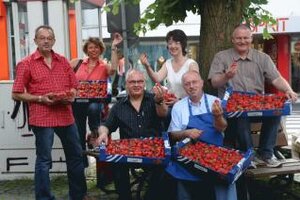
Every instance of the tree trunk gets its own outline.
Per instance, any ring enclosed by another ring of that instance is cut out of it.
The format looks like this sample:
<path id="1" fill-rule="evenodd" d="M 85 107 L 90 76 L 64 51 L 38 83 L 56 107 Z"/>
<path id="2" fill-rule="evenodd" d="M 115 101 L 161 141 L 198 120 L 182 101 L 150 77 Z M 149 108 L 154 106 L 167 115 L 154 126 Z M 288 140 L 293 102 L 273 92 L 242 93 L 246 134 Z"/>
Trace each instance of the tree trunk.
<path id="1" fill-rule="evenodd" d="M 245 4 L 249 4 L 249 0 L 202 0 L 200 5 L 201 23 L 199 51 L 199 58 L 200 72 L 202 77 L 205 82 L 204 90 L 209 93 L 215 94 L 215 92 L 209 85 L 207 80 L 208 74 L 212 60 L 215 54 L 219 51 L 231 47 L 231 34 L 234 27 L 240 23 L 242 18 L 243 12 L 243 8 L 245 8 Z"/>

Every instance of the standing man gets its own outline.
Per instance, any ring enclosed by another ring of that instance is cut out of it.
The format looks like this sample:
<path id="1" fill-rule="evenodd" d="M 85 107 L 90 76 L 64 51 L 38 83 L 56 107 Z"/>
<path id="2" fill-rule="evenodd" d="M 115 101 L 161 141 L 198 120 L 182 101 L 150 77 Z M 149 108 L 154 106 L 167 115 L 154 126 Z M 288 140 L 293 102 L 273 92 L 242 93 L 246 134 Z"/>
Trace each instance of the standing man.
<path id="1" fill-rule="evenodd" d="M 29 106 L 29 123 L 34 133 L 36 141 L 35 186 L 35 195 L 37 200 L 51 200 L 55 198 L 50 189 L 50 184 L 49 171 L 52 166 L 51 152 L 55 132 L 60 139 L 65 153 L 69 186 L 69 198 L 73 200 L 80 200 L 85 199 L 87 188 L 84 173 L 82 150 L 76 125 L 74 123 L 74 118 L 72 114 L 71 102 L 74 100 L 77 84 L 74 73 L 67 59 L 56 53 L 52 49 L 55 42 L 55 37 L 53 29 L 50 26 L 42 25 L 35 30 L 35 36 L 34 41 L 37 46 L 37 50 L 17 64 L 16 78 L 13 86 L 12 97 L 13 99 L 27 102 Z M 66 96 L 61 100 L 55 100 L 54 93 L 69 91 L 70 95 Z"/>
<path id="2" fill-rule="evenodd" d="M 222 51 L 216 54 L 212 62 L 208 78 L 210 81 L 213 87 L 218 88 L 218 94 L 221 99 L 227 86 L 231 86 L 234 90 L 248 92 L 254 92 L 262 95 L 265 91 L 265 81 L 269 82 L 279 90 L 285 93 L 288 98 L 295 102 L 297 99 L 297 95 L 291 88 L 286 80 L 281 76 L 271 58 L 266 54 L 251 48 L 252 38 L 252 34 L 249 27 L 245 25 L 239 25 L 233 30 L 232 37 L 233 48 Z M 273 149 L 276 143 L 276 140 L 278 129 L 280 122 L 280 116 L 274 116 L 275 117 L 239 118 L 232 118 L 228 119 L 228 127 L 225 133 L 226 137 L 233 137 L 237 140 L 239 149 L 244 151 L 253 147 L 251 135 L 250 123 L 260 121 L 262 124 L 259 147 L 254 161 L 260 165 L 265 165 L 271 167 L 277 167 L 282 164 L 273 155 Z"/>
<path id="3" fill-rule="evenodd" d="M 121 139 L 129 138 L 152 137 L 157 137 L 161 136 L 162 129 L 161 118 L 166 116 L 168 110 L 167 106 L 163 100 L 163 90 L 161 86 L 155 86 L 154 91 L 155 95 L 145 92 L 145 81 L 146 83 L 145 75 L 140 71 L 136 69 L 130 69 L 127 73 L 125 79 L 125 85 L 128 96 L 118 102 L 112 107 L 108 118 L 104 125 L 101 125 L 99 129 L 99 138 L 95 141 L 97 146 L 103 142 L 108 143 L 108 136 L 119 128 L 120 136 Z M 114 164 L 113 167 L 113 172 L 116 190 L 119 196 L 119 200 L 128 200 L 132 199 L 130 187 L 129 172 L 129 166 L 125 164 Z M 147 200 L 159 199 L 165 191 L 162 190 L 161 176 L 163 175 L 164 169 L 159 166 L 152 166 L 145 168 L 150 174 L 149 186 L 144 198 Z"/>
<path id="4" fill-rule="evenodd" d="M 170 132 L 172 141 L 175 142 L 180 141 L 186 138 L 197 139 L 219 146 L 223 144 L 223 135 L 222 133 L 227 126 L 227 123 L 223 116 L 223 112 L 218 98 L 203 92 L 203 82 L 198 71 L 191 70 L 183 74 L 182 79 L 182 85 L 188 96 L 175 103 L 173 108 L 171 121 L 168 132 Z M 206 199 L 227 200 L 237 200 L 235 184 L 221 184 L 203 180 L 198 176 L 193 175 L 187 170 L 175 162 L 170 162 L 165 170 L 177 179 L 177 186 L 178 190 L 177 195 L 179 200 L 186 199 L 184 200 L 202 199 L 204 196 Z"/>

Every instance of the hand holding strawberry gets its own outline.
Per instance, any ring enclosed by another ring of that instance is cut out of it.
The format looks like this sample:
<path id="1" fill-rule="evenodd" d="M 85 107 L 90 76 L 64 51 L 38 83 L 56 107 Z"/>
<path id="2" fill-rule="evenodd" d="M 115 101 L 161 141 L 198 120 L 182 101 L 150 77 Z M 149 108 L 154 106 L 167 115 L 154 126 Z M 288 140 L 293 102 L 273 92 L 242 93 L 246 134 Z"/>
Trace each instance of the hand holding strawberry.
<path id="1" fill-rule="evenodd" d="M 216 99 L 213 104 L 212 107 L 212 114 L 215 116 L 221 116 L 223 114 L 223 110 L 220 103 L 218 99 Z"/>
<path id="2" fill-rule="evenodd" d="M 184 136 L 187 138 L 192 138 L 190 139 L 194 140 L 200 137 L 200 136 L 203 132 L 204 131 L 200 130 L 193 128 L 195 129 L 188 129 L 184 131 Z"/>
<path id="3" fill-rule="evenodd" d="M 140 61 L 142 65 L 146 67 L 150 67 L 150 64 L 148 60 L 147 55 L 146 53 L 142 53 L 139 58 Z"/>
<path id="4" fill-rule="evenodd" d="M 233 62 L 227 70 L 226 69 L 225 76 L 228 80 L 229 79 L 233 78 L 237 72 L 238 67 L 238 63 L 236 59 L 235 61 L 233 58 Z"/>

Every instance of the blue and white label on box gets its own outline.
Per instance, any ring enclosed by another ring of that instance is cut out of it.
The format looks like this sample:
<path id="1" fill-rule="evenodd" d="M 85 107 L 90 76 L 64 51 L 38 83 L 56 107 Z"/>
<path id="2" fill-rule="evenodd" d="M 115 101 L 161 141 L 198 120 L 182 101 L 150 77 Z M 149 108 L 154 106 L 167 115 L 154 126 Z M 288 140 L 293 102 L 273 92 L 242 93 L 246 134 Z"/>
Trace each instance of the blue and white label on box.
<path id="1" fill-rule="evenodd" d="M 230 171 L 226 174 L 222 174 L 207 167 L 202 165 L 201 164 L 186 157 L 178 154 L 181 147 L 182 148 L 183 148 L 187 145 L 192 145 L 187 140 L 179 142 L 174 148 L 177 150 L 175 151 L 177 155 L 175 157 L 176 161 L 182 166 L 184 167 L 192 173 L 196 175 L 198 175 L 203 178 L 207 178 L 211 180 L 224 181 L 227 183 L 231 184 L 235 182 L 249 166 L 251 163 L 252 158 L 254 154 L 254 150 L 250 149 L 244 153 L 240 152 L 243 157 L 236 165 L 232 167 Z M 230 148 L 224 147 L 218 147 L 220 148 L 224 148 L 228 149 Z M 217 147 L 219 146 L 213 145 Z"/>
<path id="2" fill-rule="evenodd" d="M 283 108 L 279 109 L 260 110 L 246 111 L 240 111 L 242 110 L 231 112 L 226 112 L 226 107 L 229 99 L 232 93 L 235 92 L 247 94 L 252 94 L 254 95 L 256 93 L 246 92 L 233 91 L 232 88 L 227 88 L 227 90 L 226 90 L 222 101 L 221 104 L 224 111 L 225 118 L 249 117 L 254 117 L 271 116 L 275 116 L 290 115 L 292 110 L 292 105 L 289 99 L 284 104 Z"/>
<path id="3" fill-rule="evenodd" d="M 145 157 L 129 156 L 116 154 L 114 155 L 107 154 L 105 145 L 100 145 L 99 150 L 100 150 L 99 159 L 100 161 L 118 163 L 123 163 L 142 164 L 146 164 L 163 165 L 167 165 L 170 160 L 171 156 L 171 147 L 169 141 L 168 133 L 164 132 L 162 135 L 163 140 L 165 157 L 163 158 L 153 158 Z"/>

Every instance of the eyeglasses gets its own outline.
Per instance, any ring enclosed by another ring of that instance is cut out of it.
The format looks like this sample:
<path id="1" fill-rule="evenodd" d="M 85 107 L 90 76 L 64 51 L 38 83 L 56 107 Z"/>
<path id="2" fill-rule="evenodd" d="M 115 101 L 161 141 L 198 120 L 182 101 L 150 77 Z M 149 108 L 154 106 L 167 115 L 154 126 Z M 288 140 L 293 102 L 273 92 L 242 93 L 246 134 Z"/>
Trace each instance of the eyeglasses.
<path id="1" fill-rule="evenodd" d="M 144 84 L 145 81 L 143 80 L 130 80 L 127 82 L 131 85 L 139 84 L 138 85 Z"/>
<path id="2" fill-rule="evenodd" d="M 194 81 L 184 82 L 184 86 L 187 87 L 193 86 L 198 84 L 200 82 L 197 80 L 192 80 Z"/>
<path id="3" fill-rule="evenodd" d="M 50 37 L 38 37 L 37 39 L 41 41 L 47 41 L 45 40 L 52 41 L 56 38 Z"/>

